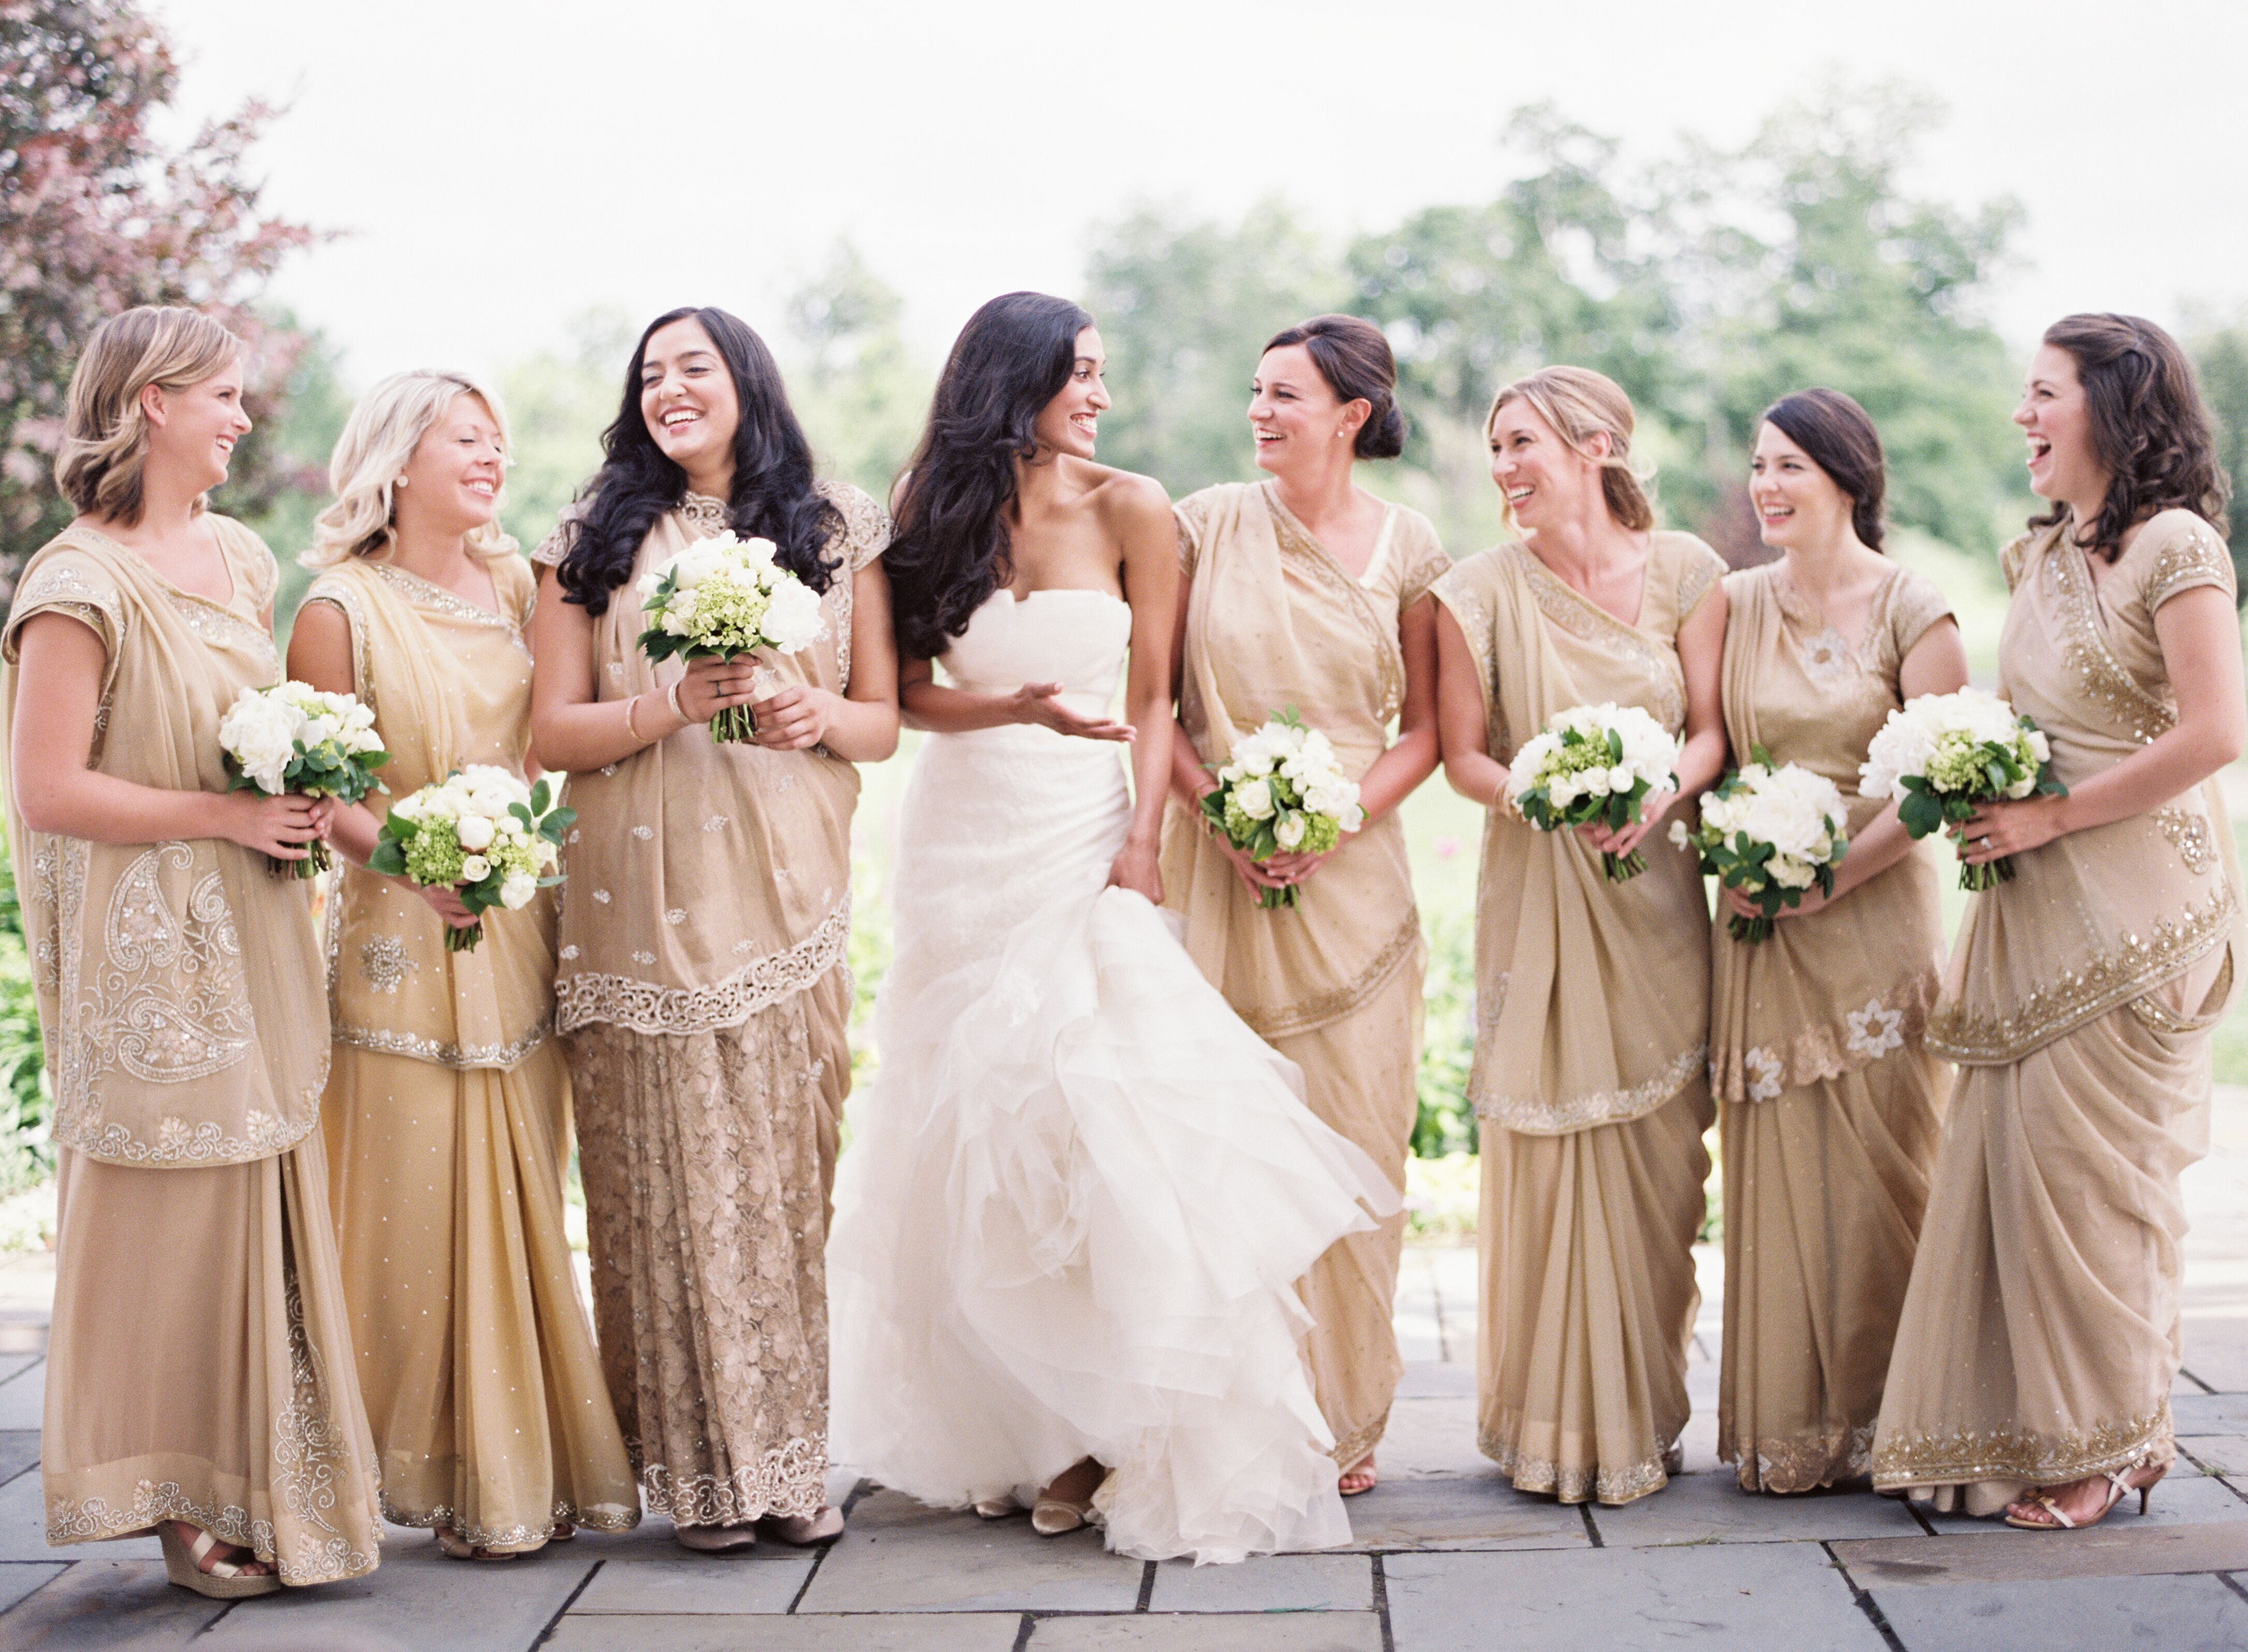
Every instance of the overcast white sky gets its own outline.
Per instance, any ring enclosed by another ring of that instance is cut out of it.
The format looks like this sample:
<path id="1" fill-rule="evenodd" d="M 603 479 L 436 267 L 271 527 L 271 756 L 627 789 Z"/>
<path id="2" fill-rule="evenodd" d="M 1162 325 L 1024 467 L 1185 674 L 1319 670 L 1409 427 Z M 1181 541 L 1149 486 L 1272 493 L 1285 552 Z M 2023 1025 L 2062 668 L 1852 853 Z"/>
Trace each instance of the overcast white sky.
<path id="1" fill-rule="evenodd" d="M 676 303 L 720 303 L 766 326 L 780 298 L 847 231 L 909 302 L 909 326 L 933 356 L 982 298 L 1018 285 L 1075 292 L 1091 227 L 1143 197 L 1223 214 L 1279 191 L 1340 236 L 1436 202 L 1487 200 L 1508 173 L 1495 136 L 1510 108 L 1541 98 L 1653 154 L 1684 128 L 1730 143 L 1829 72 L 1911 78 L 1947 99 L 1951 119 L 1930 137 L 1922 188 L 1965 202 L 2011 191 L 2030 215 L 1999 320 L 2018 339 L 2071 308 L 2129 309 L 2172 323 L 2184 304 L 2248 302 L 2248 6 L 2237 0 L 1881 0 L 1847 7 L 1816 0 L 1606 0 L 1599 6 L 1498 0 L 1139 0 L 1078 7 L 1011 0 L 153 0 L 187 56 L 186 108 L 216 114 L 252 93 L 292 104 L 258 153 L 274 207 L 351 235 L 292 264 L 278 293 L 345 347 L 352 380 L 424 363 L 485 368 L 562 338 L 573 313 L 612 303 L 640 318 Z"/>

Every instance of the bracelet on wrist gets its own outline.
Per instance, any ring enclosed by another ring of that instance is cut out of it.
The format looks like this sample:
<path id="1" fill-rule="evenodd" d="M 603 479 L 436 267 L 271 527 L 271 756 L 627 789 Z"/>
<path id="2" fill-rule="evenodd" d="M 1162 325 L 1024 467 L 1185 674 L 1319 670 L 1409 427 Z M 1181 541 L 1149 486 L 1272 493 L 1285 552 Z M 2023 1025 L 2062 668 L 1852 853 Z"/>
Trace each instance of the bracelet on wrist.
<path id="1" fill-rule="evenodd" d="M 682 727 L 693 723 L 693 719 L 685 713 L 680 701 L 680 686 L 683 679 L 674 679 L 667 690 L 666 700 L 673 714 L 679 718 Z"/>
<path id="2" fill-rule="evenodd" d="M 635 712 L 641 696 L 636 695 L 625 701 L 625 720 L 628 737 L 643 747 L 650 744 L 649 740 L 637 730 L 635 723 Z"/>

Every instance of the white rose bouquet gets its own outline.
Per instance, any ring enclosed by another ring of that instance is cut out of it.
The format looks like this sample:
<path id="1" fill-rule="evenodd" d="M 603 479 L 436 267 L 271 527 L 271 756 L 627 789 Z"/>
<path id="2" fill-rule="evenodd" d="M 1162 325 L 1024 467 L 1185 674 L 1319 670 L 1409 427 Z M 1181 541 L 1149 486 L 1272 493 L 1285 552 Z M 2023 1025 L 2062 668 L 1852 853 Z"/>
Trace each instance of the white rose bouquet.
<path id="1" fill-rule="evenodd" d="M 827 634 L 821 598 L 794 573 L 777 564 L 774 543 L 762 537 L 742 540 L 727 530 L 696 542 L 643 576 L 637 586 L 651 622 L 638 641 L 649 660 L 714 658 L 728 660 L 761 648 L 793 655 Z M 751 706 L 725 707 L 711 721 L 712 738 L 721 743 L 742 743 L 754 738 L 755 721 Z"/>
<path id="2" fill-rule="evenodd" d="M 1843 794 L 1833 782 L 1796 764 L 1774 764 L 1770 754 L 1758 745 L 1751 749 L 1752 762 L 1726 775 L 1714 789 L 1701 795 L 1699 826 L 1675 820 L 1669 833 L 1672 843 L 1697 850 L 1703 869 L 1755 902 L 1761 915 L 1745 919 L 1736 911 L 1728 916 L 1728 931 L 1735 940 L 1754 944 L 1771 935 L 1778 911 L 1799 905 L 1805 891 L 1816 885 L 1822 896 L 1832 896 L 1835 867 L 1847 852 Z"/>
<path id="3" fill-rule="evenodd" d="M 1260 863 L 1280 853 L 1324 853 L 1337 847 L 1344 833 L 1358 831 L 1364 819 L 1358 785 L 1345 775 L 1328 737 L 1320 730 L 1306 728 L 1292 705 L 1234 744 L 1229 762 L 1214 769 L 1219 785 L 1201 800 L 1205 818 L 1234 846 Z M 1295 886 L 1260 891 L 1259 908 L 1298 905 L 1300 891 Z"/>
<path id="4" fill-rule="evenodd" d="M 389 758 L 374 729 L 374 712 L 351 695 L 324 692 L 301 682 L 289 681 L 265 689 L 243 689 L 222 719 L 218 737 L 233 790 L 254 789 L 266 794 L 326 797 L 353 804 L 381 786 L 374 772 Z M 275 873 L 306 879 L 327 869 L 332 862 L 325 841 L 313 840 L 303 860 L 268 860 Z"/>
<path id="5" fill-rule="evenodd" d="M 2053 775 L 2049 740 L 2027 716 L 2017 715 L 2006 700 L 1971 687 L 1947 695 L 1918 696 L 1891 713 L 1869 745 L 1868 760 L 1861 768 L 1861 796 L 1895 799 L 1902 823 L 1915 840 L 1964 823 L 1982 804 L 2043 795 L 2066 796 L 2066 788 Z M 2011 858 L 2003 857 L 1987 863 L 1961 865 L 1960 887 L 1971 891 L 1984 891 L 2015 877 Z"/>
<path id="6" fill-rule="evenodd" d="M 368 865 L 373 871 L 408 878 L 419 887 L 453 887 L 468 910 L 478 915 L 496 907 L 514 910 L 528 905 L 538 888 L 559 884 L 559 847 L 564 833 L 576 817 L 574 810 L 556 805 L 545 778 L 532 785 L 497 765 L 472 764 L 403 799 L 390 810 Z M 482 938 L 482 922 L 463 928 L 445 927 L 448 951 L 472 950 Z"/>
<path id="7" fill-rule="evenodd" d="M 1549 717 L 1546 730 L 1520 746 L 1510 768 L 1506 800 L 1535 829 L 1549 832 L 1599 823 L 1618 832 L 1639 821 L 1646 796 L 1653 790 L 1676 788 L 1677 741 L 1642 708 L 1604 703 L 1565 709 Z M 1635 848 L 1623 857 L 1603 852 L 1602 870 L 1609 881 L 1622 882 L 1645 870 L 1645 857 Z"/>

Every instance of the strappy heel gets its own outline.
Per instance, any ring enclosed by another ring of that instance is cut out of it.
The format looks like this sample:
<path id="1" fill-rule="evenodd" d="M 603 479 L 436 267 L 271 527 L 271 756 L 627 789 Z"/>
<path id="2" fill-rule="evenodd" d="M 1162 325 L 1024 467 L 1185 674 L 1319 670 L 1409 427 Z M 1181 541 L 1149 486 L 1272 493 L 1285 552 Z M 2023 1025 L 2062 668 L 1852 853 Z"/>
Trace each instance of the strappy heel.
<path id="1" fill-rule="evenodd" d="M 2047 1491 L 2041 1490 L 2010 1506 L 2005 1517 L 2008 1525 L 2032 1531 L 2082 1530 L 2100 1524 L 2133 1490 L 2140 1493 L 2140 1515 L 2148 1513 L 2152 1490 L 2168 1472 L 2168 1464 L 2155 1473 L 2153 1478 L 2140 1484 L 2133 1477 L 2141 1465 L 2130 1465 L 2121 1470 L 2106 1471 L 2104 1477 L 2110 1483 L 2105 1502 L 2091 1517 L 2081 1521 L 2072 1519 L 2057 1504 Z M 2042 1507 L 2051 1520 L 2024 1518 L 2015 1513 L 2013 1509 L 2025 1506 Z"/>
<path id="2" fill-rule="evenodd" d="M 223 1544 L 208 1531 L 199 1529 L 192 1546 L 178 1536 L 175 1522 L 166 1520 L 156 1528 L 169 1582 L 210 1599 L 232 1600 L 277 1593 L 283 1586 L 278 1573 L 248 1573 L 241 1563 L 226 1560 L 213 1561 L 206 1570 L 202 1561 Z"/>

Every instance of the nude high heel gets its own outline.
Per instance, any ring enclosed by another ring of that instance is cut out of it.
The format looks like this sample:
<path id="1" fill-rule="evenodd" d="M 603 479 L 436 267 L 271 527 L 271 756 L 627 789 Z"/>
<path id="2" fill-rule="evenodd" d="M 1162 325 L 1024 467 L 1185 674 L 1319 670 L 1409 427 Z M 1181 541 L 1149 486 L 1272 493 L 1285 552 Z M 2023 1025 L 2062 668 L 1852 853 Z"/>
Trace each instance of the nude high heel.
<path id="1" fill-rule="evenodd" d="M 2101 1523 L 2133 1490 L 2138 1491 L 2141 1499 L 2139 1511 L 2143 1516 L 2148 1512 L 2152 1490 L 2168 1472 L 2168 1464 L 2142 1484 L 2132 1478 L 2138 1468 L 2135 1465 L 2121 1470 L 2107 1471 L 2105 1477 L 2110 1484 L 2104 1504 L 2088 1519 L 2073 1520 L 2043 1489 L 2010 1506 L 2005 1517 L 2006 1524 L 2022 1529 L 2043 1531 L 2087 1529 Z M 2034 1519 L 2018 1517 L 2013 1509 L 2027 1506 L 2041 1508 L 2051 1519 Z"/>
<path id="2" fill-rule="evenodd" d="M 166 1519 L 156 1528 L 169 1582 L 213 1600 L 235 1600 L 278 1592 L 283 1586 L 278 1573 L 247 1573 L 237 1562 L 219 1560 L 204 1569 L 201 1562 L 221 1544 L 209 1531 L 200 1531 L 192 1546 L 180 1538 L 173 1522 Z"/>

